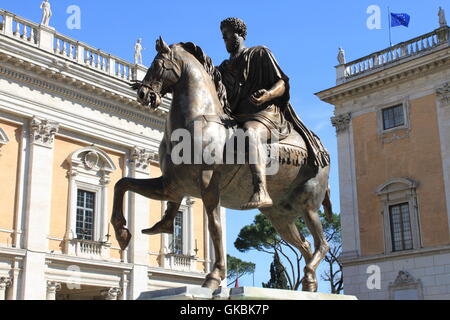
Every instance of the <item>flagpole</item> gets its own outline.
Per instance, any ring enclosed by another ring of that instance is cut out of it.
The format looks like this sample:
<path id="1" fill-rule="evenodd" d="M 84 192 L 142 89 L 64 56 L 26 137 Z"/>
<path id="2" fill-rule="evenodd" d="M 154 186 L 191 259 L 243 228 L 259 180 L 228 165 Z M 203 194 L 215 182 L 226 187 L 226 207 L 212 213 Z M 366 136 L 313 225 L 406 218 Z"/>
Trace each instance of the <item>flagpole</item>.
<path id="1" fill-rule="evenodd" d="M 391 22 L 392 20 L 390 11 L 390 7 L 388 7 L 388 17 L 389 31 L 389 35 L 390 47 L 392 47 L 392 41 L 391 26 Z"/>

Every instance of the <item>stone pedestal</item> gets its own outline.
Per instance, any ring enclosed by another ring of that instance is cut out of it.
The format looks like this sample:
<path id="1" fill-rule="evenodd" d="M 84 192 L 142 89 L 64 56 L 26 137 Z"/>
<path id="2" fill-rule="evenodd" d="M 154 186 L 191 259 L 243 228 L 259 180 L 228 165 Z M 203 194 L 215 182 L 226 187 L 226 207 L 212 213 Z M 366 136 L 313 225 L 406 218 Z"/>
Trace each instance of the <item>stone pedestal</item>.
<path id="1" fill-rule="evenodd" d="M 284 290 L 246 287 L 229 289 L 231 288 L 222 288 L 215 291 L 206 288 L 196 287 L 185 287 L 146 292 L 142 293 L 138 299 L 139 300 L 232 300 L 236 301 L 243 300 L 295 300 L 299 301 L 306 300 L 357 300 L 357 298 L 353 296 L 338 295 L 322 293 L 315 293 Z"/>

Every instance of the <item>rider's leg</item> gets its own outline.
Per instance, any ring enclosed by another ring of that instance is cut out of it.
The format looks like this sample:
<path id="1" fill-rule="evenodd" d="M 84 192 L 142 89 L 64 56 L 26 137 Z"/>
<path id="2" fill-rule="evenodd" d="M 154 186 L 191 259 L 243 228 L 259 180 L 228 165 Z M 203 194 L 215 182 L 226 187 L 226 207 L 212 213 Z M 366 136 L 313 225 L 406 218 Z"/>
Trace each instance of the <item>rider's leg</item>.
<path id="1" fill-rule="evenodd" d="M 255 121 L 251 121 L 244 124 L 244 129 L 248 134 L 250 139 L 249 148 L 249 163 L 253 178 L 254 192 L 247 203 L 242 206 L 241 209 L 245 210 L 270 207 L 274 204 L 267 190 L 266 179 L 266 159 L 260 149 L 267 145 L 269 136 L 267 128 L 261 123 Z"/>

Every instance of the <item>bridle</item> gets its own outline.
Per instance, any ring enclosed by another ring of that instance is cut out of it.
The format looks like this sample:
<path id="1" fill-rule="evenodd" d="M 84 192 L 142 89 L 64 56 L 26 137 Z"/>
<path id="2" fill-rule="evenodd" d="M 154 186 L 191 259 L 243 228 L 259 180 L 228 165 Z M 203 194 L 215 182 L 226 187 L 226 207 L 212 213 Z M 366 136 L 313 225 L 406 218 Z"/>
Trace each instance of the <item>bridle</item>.
<path id="1" fill-rule="evenodd" d="M 158 79 L 162 79 L 166 72 L 173 72 L 176 78 L 179 79 L 181 75 L 181 70 L 180 66 L 176 63 L 172 61 L 173 57 L 171 54 L 171 59 L 169 59 L 160 54 L 154 60 L 153 64 L 158 61 L 162 61 L 160 70 L 157 75 Z M 144 80 L 140 84 L 140 88 L 144 87 L 148 89 L 152 93 L 156 94 L 160 98 L 166 94 L 167 92 L 171 91 L 171 87 L 164 87 L 162 81 L 158 80 L 151 80 L 147 81 L 144 77 Z M 153 79 L 157 77 L 152 76 Z M 153 65 L 151 68 L 155 67 Z"/>

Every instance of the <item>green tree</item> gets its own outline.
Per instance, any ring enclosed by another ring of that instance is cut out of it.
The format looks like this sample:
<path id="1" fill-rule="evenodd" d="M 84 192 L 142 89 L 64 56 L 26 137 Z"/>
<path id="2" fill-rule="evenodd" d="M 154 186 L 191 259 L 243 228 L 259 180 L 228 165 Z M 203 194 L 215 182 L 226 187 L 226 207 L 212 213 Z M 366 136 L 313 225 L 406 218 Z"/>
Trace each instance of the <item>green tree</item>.
<path id="1" fill-rule="evenodd" d="M 237 239 L 234 244 L 237 250 L 241 252 L 246 252 L 250 250 L 255 250 L 273 255 L 278 255 L 278 257 L 283 259 L 288 267 L 287 269 L 280 259 L 279 260 L 283 267 L 283 272 L 288 282 L 288 287 L 294 291 L 298 290 L 301 284 L 301 263 L 302 257 L 299 251 L 294 247 L 281 238 L 265 215 L 260 214 L 255 217 L 253 224 L 244 227 L 240 232 Z M 299 218 L 297 223 L 297 227 L 302 234 L 306 234 L 307 230 L 305 226 Z"/>
<path id="2" fill-rule="evenodd" d="M 255 264 L 250 262 L 246 262 L 239 259 L 235 257 L 228 255 L 227 256 L 227 275 L 228 279 L 234 279 L 233 281 L 228 284 L 228 286 L 229 286 L 234 283 L 243 276 L 249 274 L 253 274 L 255 271 Z"/>
<path id="3" fill-rule="evenodd" d="M 278 254 L 274 253 L 274 260 L 271 265 L 270 270 L 271 277 L 268 283 L 264 283 L 262 284 L 263 288 L 284 289 L 290 290 L 287 279 L 284 270 L 285 269 L 279 258 Z"/>
<path id="4" fill-rule="evenodd" d="M 237 250 L 244 252 L 255 250 L 269 254 L 274 256 L 273 269 L 271 265 L 271 279 L 266 285 L 274 283 L 275 279 L 272 275 L 272 270 L 279 273 L 283 273 L 287 281 L 287 288 L 296 291 L 300 289 L 302 276 L 302 269 L 301 265 L 302 257 L 298 249 L 283 240 L 273 227 L 268 219 L 262 213 L 255 217 L 253 224 L 244 227 L 240 232 L 237 239 L 234 244 Z M 330 251 L 324 259 L 328 266 L 321 276 L 322 280 L 330 282 L 331 292 L 337 294 L 341 293 L 343 289 L 342 266 L 338 259 L 342 248 L 341 239 L 340 215 L 333 214 L 332 221 L 328 221 L 324 213 L 320 213 L 321 218 L 326 238 L 330 245 Z M 296 224 L 300 233 L 306 237 L 311 235 L 302 220 L 299 218 Z M 278 262 L 281 264 L 275 268 L 276 255 L 278 255 Z"/>

